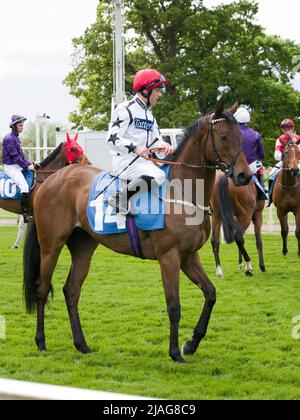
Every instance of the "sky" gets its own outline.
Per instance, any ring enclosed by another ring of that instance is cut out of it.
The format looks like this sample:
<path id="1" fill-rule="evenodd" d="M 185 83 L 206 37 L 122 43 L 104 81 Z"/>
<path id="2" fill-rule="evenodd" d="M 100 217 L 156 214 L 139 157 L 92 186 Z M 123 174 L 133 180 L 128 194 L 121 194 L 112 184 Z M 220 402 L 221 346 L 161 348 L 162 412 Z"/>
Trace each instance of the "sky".
<path id="1" fill-rule="evenodd" d="M 15 113 L 27 116 L 29 120 L 34 121 L 37 113 L 47 113 L 50 117 L 52 122 L 68 125 L 68 114 L 76 108 L 76 100 L 71 96 L 62 82 L 71 69 L 72 39 L 83 34 L 85 29 L 93 23 L 96 19 L 97 0 L 15 0 L 11 2 L 4 0 L 0 0 L 0 133 L 1 137 L 9 131 L 8 125 L 11 115 Z M 257 22 L 263 26 L 268 34 L 276 34 L 284 38 L 289 38 L 300 43 L 299 19 L 300 11 L 300 2 L 293 0 L 258 0 L 260 9 Z M 204 0 L 204 4 L 208 6 L 215 6 L 221 3 L 230 3 L 232 0 Z M 300 89 L 300 76 L 296 82 L 296 87 Z"/>

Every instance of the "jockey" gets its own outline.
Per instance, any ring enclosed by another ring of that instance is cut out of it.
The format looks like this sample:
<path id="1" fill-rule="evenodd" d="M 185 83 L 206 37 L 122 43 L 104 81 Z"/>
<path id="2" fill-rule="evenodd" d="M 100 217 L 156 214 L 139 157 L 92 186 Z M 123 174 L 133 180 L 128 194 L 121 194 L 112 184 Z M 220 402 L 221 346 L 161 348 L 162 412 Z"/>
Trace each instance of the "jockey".
<path id="1" fill-rule="evenodd" d="M 159 72 L 153 69 L 144 69 L 137 72 L 133 81 L 133 89 L 136 93 L 132 100 L 124 102 L 117 106 L 112 117 L 112 122 L 108 134 L 107 142 L 110 147 L 110 151 L 112 155 L 112 175 L 116 176 L 120 174 L 119 178 L 128 183 L 119 192 L 116 196 L 109 197 L 109 204 L 119 213 L 128 214 L 128 208 L 127 200 L 135 193 L 142 180 L 147 183 L 148 189 L 154 181 L 160 186 L 165 180 L 165 173 L 157 166 L 153 162 L 146 160 L 150 153 L 148 148 L 152 143 L 154 147 L 162 148 L 160 152 L 165 156 L 172 153 L 172 146 L 163 141 L 155 118 L 152 113 L 152 108 L 165 90 L 165 86 L 168 82 Z M 137 155 L 141 157 L 127 168 L 127 167 Z"/>
<path id="2" fill-rule="evenodd" d="M 10 127 L 12 131 L 4 137 L 2 147 L 2 160 L 4 167 L 4 173 L 11 178 L 20 189 L 21 195 L 21 209 L 25 223 L 29 223 L 31 220 L 29 213 L 29 188 L 22 171 L 24 169 L 35 170 L 33 163 L 29 162 L 26 158 L 21 146 L 19 136 L 23 131 L 25 122 L 27 118 L 19 115 L 12 115 Z"/>
<path id="3" fill-rule="evenodd" d="M 240 107 L 234 115 L 236 119 L 240 126 L 240 130 L 242 134 L 243 139 L 242 144 L 242 149 L 249 165 L 253 173 L 256 174 L 259 181 L 263 187 L 263 179 L 264 169 L 261 161 L 265 155 L 263 142 L 261 134 L 257 132 L 250 128 L 248 124 L 250 121 L 250 114 L 248 110 L 244 107 Z"/>
<path id="4" fill-rule="evenodd" d="M 270 174 L 269 185 L 269 193 L 271 192 L 272 186 L 275 179 L 283 164 L 282 159 L 284 150 L 287 144 L 292 141 L 299 142 L 300 140 L 300 136 L 296 134 L 295 129 L 295 124 L 293 120 L 289 119 L 285 119 L 280 123 L 280 128 L 282 132 L 281 136 L 276 140 L 275 148 L 274 159 L 279 162 L 272 170 Z M 269 202 L 268 207 L 272 204 L 272 198 L 270 193 L 270 198 Z"/>

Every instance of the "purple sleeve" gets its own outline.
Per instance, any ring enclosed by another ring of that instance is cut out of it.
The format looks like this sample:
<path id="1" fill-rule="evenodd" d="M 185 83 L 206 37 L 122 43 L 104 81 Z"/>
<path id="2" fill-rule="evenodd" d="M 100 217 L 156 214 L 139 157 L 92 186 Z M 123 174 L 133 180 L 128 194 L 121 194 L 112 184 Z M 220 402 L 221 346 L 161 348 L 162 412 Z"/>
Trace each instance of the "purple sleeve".
<path id="1" fill-rule="evenodd" d="M 30 167 L 31 162 L 28 161 L 25 156 L 24 153 L 21 148 L 17 143 L 10 141 L 6 141 L 5 146 L 6 150 L 10 157 L 13 163 L 18 165 L 24 169 L 26 169 L 29 165 Z"/>
<path id="2" fill-rule="evenodd" d="M 257 154 L 259 159 L 264 159 L 265 155 L 264 147 L 262 138 L 260 134 L 258 134 L 257 143 L 258 143 L 257 150 Z"/>

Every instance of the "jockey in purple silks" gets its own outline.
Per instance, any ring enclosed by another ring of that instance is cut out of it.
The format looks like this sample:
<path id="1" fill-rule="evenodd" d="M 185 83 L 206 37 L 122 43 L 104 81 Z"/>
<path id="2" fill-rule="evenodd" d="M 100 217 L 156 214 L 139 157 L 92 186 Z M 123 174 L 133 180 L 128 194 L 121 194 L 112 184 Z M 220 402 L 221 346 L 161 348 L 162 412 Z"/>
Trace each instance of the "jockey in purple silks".
<path id="1" fill-rule="evenodd" d="M 2 160 L 4 167 L 4 173 L 12 179 L 20 189 L 21 195 L 21 209 L 25 223 L 29 223 L 31 220 L 29 213 L 29 188 L 22 171 L 24 169 L 35 170 L 33 163 L 29 162 L 26 158 L 21 146 L 19 136 L 23 131 L 26 118 L 19 115 L 12 115 L 10 127 L 12 131 L 4 137 L 2 147 Z"/>
<path id="2" fill-rule="evenodd" d="M 243 139 L 242 144 L 242 149 L 245 155 L 247 161 L 253 173 L 256 174 L 258 179 L 263 187 L 263 177 L 264 169 L 261 160 L 263 160 L 265 156 L 264 147 L 262 138 L 261 134 L 257 132 L 250 128 L 248 124 L 250 121 L 250 113 L 246 108 L 240 107 L 234 115 L 240 126 L 240 130 L 242 134 Z"/>

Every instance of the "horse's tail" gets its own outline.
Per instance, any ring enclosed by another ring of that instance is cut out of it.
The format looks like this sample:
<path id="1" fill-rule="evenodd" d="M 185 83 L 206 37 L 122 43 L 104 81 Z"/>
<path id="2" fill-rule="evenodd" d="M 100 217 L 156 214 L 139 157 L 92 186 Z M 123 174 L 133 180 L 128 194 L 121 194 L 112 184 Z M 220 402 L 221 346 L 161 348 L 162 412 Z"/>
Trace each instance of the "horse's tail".
<path id="1" fill-rule="evenodd" d="M 222 176 L 218 184 L 217 188 L 217 192 L 222 221 L 225 243 L 233 243 L 235 239 L 235 234 L 237 233 L 238 227 L 234 217 L 233 207 L 232 206 L 232 202 L 229 194 L 228 177 Z"/>
<path id="2" fill-rule="evenodd" d="M 40 272 L 40 246 L 38 240 L 36 227 L 35 220 L 29 224 L 25 241 L 23 259 L 23 290 L 27 312 L 31 314 L 35 312 L 37 299 L 37 293 L 39 284 Z M 53 291 L 51 287 L 51 292 L 53 296 Z"/>

